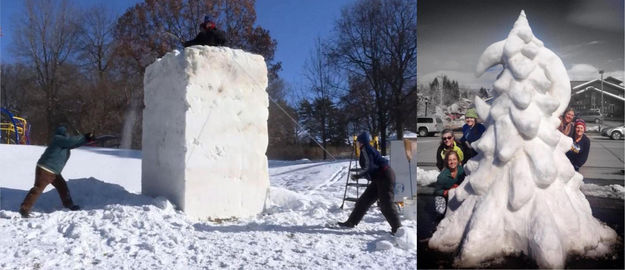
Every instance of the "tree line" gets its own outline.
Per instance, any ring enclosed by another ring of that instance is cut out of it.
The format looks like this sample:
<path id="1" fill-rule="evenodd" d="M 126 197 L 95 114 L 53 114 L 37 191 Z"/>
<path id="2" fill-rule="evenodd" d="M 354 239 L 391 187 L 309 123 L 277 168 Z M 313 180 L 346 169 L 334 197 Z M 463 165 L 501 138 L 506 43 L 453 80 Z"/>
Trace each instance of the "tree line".
<path id="1" fill-rule="evenodd" d="M 9 50 L 17 57 L 15 63 L 1 64 L 2 106 L 29 120 L 32 126 L 31 141 L 35 144 L 45 144 L 55 126 L 61 123 L 68 125 L 71 130 L 85 132 L 94 130 L 100 134 L 113 134 L 122 136 L 121 147 L 140 149 L 143 100 L 143 76 L 146 67 L 169 51 L 182 48 L 182 41 L 193 38 L 204 15 L 209 15 L 226 34 L 229 42 L 227 46 L 262 55 L 267 63 L 269 74 L 268 92 L 272 101 L 269 108 L 269 149 L 309 143 L 302 134 L 307 133 L 325 145 L 345 145 L 348 135 L 364 129 L 380 135 L 383 141 L 391 131 L 401 138 L 404 129 L 415 130 L 410 126 L 416 118 L 416 8 L 412 0 L 359 0 L 343 9 L 331 40 L 318 40 L 307 64 L 308 84 L 299 101 L 288 101 L 286 96 L 294 90 L 278 76 L 282 64 L 274 59 L 277 42 L 267 30 L 255 24 L 256 16 L 253 0 L 146 0 L 131 7 L 118 17 L 104 6 L 79 8 L 70 1 L 56 0 L 24 0 L 23 11 L 13 19 L 14 41 Z"/>

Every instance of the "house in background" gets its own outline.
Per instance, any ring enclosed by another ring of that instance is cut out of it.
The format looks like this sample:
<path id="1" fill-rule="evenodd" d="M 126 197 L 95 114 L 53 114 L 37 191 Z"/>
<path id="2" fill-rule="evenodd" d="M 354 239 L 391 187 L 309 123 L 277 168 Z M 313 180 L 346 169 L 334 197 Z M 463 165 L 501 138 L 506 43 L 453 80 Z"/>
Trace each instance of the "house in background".
<path id="1" fill-rule="evenodd" d="M 602 113 L 606 119 L 623 119 L 625 102 L 625 88 L 622 81 L 612 77 L 608 77 L 603 80 L 603 86 L 600 79 L 597 79 L 589 81 L 571 81 L 571 99 L 569 104 L 576 112 L 597 111 L 601 110 L 602 92 L 603 94 L 603 109 Z"/>

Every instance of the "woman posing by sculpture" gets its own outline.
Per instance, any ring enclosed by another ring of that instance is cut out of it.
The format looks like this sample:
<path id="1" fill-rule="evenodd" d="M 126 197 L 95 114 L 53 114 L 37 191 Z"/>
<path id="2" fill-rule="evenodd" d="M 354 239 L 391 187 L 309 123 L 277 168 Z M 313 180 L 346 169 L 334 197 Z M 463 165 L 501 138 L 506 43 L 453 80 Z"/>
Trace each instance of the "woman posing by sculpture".
<path id="1" fill-rule="evenodd" d="M 449 190 L 455 188 L 462 183 L 465 177 L 465 173 L 463 167 L 460 165 L 459 156 L 455 151 L 449 151 L 445 156 L 444 163 L 445 161 L 445 168 L 442 170 L 437 178 L 437 181 L 435 185 L 435 189 L 434 193 L 435 197 L 435 204 L 436 210 L 440 215 L 444 215 L 446 207 L 446 203 L 448 198 L 448 194 Z"/>
<path id="2" fill-rule="evenodd" d="M 436 152 L 436 161 L 437 159 L 436 165 L 441 172 L 445 166 L 444 158 L 449 151 L 453 151 L 457 153 L 458 157 L 458 161 L 461 165 L 465 159 L 464 156 L 464 148 L 462 143 L 458 142 L 455 137 L 452 130 L 448 129 L 444 129 L 441 133 L 441 142 Z"/>
<path id="3" fill-rule="evenodd" d="M 581 118 L 575 121 L 574 129 L 573 144 L 570 151 L 566 153 L 567 158 L 569 159 L 574 167 L 575 171 L 579 171 L 580 168 L 584 165 L 587 160 L 589 152 L 590 146 L 590 141 L 588 137 L 584 134 L 586 129 L 585 123 Z"/>
<path id="4" fill-rule="evenodd" d="M 463 135 L 460 141 L 467 151 L 463 153 L 465 162 L 471 158 L 477 155 L 477 152 L 472 148 L 471 144 L 479 139 L 482 135 L 486 129 L 485 126 L 477 122 L 478 118 L 477 111 L 473 108 L 467 110 L 465 117 L 466 124 L 462 127 Z"/>

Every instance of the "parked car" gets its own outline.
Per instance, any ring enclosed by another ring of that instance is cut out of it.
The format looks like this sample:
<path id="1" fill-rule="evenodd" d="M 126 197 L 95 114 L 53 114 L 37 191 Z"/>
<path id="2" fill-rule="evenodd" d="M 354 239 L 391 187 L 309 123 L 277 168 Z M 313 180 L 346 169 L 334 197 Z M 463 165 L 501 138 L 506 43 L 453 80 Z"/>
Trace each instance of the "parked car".
<path id="1" fill-rule="evenodd" d="M 619 126 L 610 128 L 603 129 L 601 133 L 602 136 L 610 137 L 611 139 L 616 140 L 622 139 L 625 137 L 623 136 L 625 133 L 625 126 L 621 125 L 623 126 Z"/>
<path id="2" fill-rule="evenodd" d="M 591 110 L 592 111 L 588 111 L 580 112 L 577 116 L 577 118 L 580 118 L 587 122 L 602 123 L 604 119 L 604 117 L 599 111 Z"/>
<path id="3" fill-rule="evenodd" d="M 422 137 L 434 135 L 437 132 L 441 132 L 443 129 L 443 121 L 438 117 L 418 117 L 417 120 L 417 126 L 418 136 Z"/>

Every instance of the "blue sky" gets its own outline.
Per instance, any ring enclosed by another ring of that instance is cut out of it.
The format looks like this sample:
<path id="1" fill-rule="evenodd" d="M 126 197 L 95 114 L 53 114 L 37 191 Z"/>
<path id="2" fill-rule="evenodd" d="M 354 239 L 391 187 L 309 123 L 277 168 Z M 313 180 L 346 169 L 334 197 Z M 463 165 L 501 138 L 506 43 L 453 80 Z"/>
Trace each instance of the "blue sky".
<path id="1" fill-rule="evenodd" d="M 355 0 L 316 0 L 312 1 L 292 0 L 256 0 L 256 7 L 257 19 L 256 24 L 270 31 L 271 36 L 278 41 L 278 47 L 275 56 L 276 61 L 282 61 L 282 70 L 279 75 L 294 89 L 300 89 L 307 84 L 303 71 L 305 61 L 309 56 L 314 44 L 315 37 L 327 38 L 331 33 L 335 21 L 340 14 L 341 8 Z M 3 35 L 0 39 L 0 60 L 5 63 L 14 61 L 8 49 L 12 37 L 11 26 L 10 22 L 16 12 L 21 10 L 22 1 L 0 0 L 0 23 Z M 95 0 L 93 1 L 73 1 L 82 6 L 89 6 L 103 2 L 108 7 L 112 9 L 115 14 L 120 15 L 128 8 L 142 0 Z"/>

